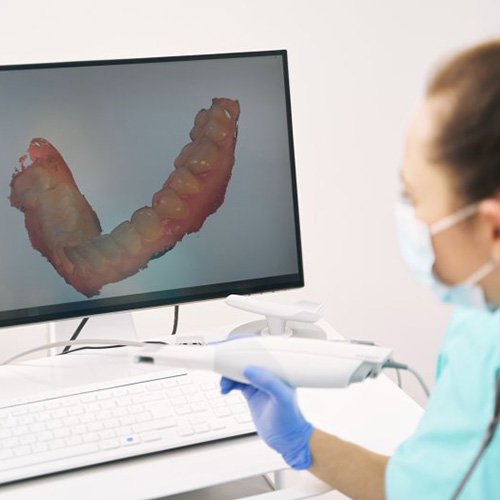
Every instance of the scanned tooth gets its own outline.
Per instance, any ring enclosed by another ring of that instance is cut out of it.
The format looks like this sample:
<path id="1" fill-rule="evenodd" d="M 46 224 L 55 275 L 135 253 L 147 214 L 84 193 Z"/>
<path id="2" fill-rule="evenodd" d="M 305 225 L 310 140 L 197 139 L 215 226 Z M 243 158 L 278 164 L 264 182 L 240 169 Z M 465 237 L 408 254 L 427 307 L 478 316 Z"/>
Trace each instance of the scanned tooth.
<path id="1" fill-rule="evenodd" d="M 230 114 L 226 109 L 221 106 L 217 104 L 214 104 L 211 109 L 210 114 L 211 118 L 213 118 L 218 121 L 224 123 L 228 122 L 231 118 Z"/>
<path id="2" fill-rule="evenodd" d="M 22 176 L 18 176 L 13 180 L 12 185 L 18 195 L 18 200 L 11 199 L 12 204 L 15 205 L 20 204 L 27 208 L 33 208 L 35 205 L 40 194 L 51 188 L 54 184 L 53 179 L 47 174 L 42 171 L 39 167 L 24 171 Z"/>
<path id="3" fill-rule="evenodd" d="M 195 125 L 191 130 L 189 134 L 191 140 L 195 141 L 197 138 L 201 136 L 203 131 L 203 127 Z"/>
<path id="4" fill-rule="evenodd" d="M 74 248 L 90 266 L 94 270 L 101 270 L 106 262 L 103 256 L 97 249 L 93 244 L 91 240 L 87 240 Z"/>
<path id="5" fill-rule="evenodd" d="M 76 249 L 76 247 L 66 246 L 68 247 L 64 247 L 64 252 L 67 258 L 74 266 L 80 273 L 85 273 L 89 271 L 89 267 L 87 263 Z"/>
<path id="6" fill-rule="evenodd" d="M 127 220 L 119 225 L 111 232 L 110 236 L 131 255 L 137 255 L 140 253 L 142 246 L 141 241 L 141 237 L 135 228 Z"/>
<path id="7" fill-rule="evenodd" d="M 207 123 L 204 129 L 204 133 L 211 141 L 218 142 L 224 139 L 228 134 L 229 129 L 227 124 L 225 124 L 218 120 L 212 119 Z"/>
<path id="8" fill-rule="evenodd" d="M 160 219 L 155 211 L 149 207 L 144 207 L 139 209 L 132 215 L 131 222 L 140 234 L 147 240 L 157 240 L 162 234 L 162 225 Z"/>
<path id="9" fill-rule="evenodd" d="M 71 274 L 74 272 L 75 268 L 74 264 L 69 260 L 67 256 L 63 247 L 59 247 L 56 252 L 56 256 L 57 260 L 63 267 L 66 273 Z"/>
<path id="10" fill-rule="evenodd" d="M 154 209 L 161 219 L 171 218 L 172 219 L 183 219 L 189 215 L 189 210 L 188 206 L 175 192 L 167 188 L 165 188 L 155 194 L 153 198 L 153 207 Z"/>
<path id="11" fill-rule="evenodd" d="M 123 252 L 122 248 L 110 235 L 106 234 L 98 237 L 93 240 L 94 244 L 98 251 L 102 253 L 105 258 L 110 262 L 115 263 L 119 261 Z"/>
<path id="12" fill-rule="evenodd" d="M 195 194 L 200 192 L 202 187 L 200 182 L 188 169 L 184 167 L 180 167 L 173 172 L 170 176 L 167 182 L 169 187 L 175 191 L 180 194 Z"/>
<path id="13" fill-rule="evenodd" d="M 194 121 L 194 124 L 199 127 L 203 127 L 207 122 L 209 117 L 209 111 L 205 109 L 201 109 L 197 114 Z"/>
<path id="14" fill-rule="evenodd" d="M 174 162 L 174 165 L 176 168 L 184 166 L 185 162 L 196 148 L 194 143 L 192 142 L 183 147 L 181 151 L 177 157 Z"/>
<path id="15" fill-rule="evenodd" d="M 215 143 L 205 139 L 203 141 L 190 151 L 190 153 L 184 165 L 189 168 L 194 174 L 199 174 L 210 170 L 217 160 L 218 156 L 218 148 Z"/>

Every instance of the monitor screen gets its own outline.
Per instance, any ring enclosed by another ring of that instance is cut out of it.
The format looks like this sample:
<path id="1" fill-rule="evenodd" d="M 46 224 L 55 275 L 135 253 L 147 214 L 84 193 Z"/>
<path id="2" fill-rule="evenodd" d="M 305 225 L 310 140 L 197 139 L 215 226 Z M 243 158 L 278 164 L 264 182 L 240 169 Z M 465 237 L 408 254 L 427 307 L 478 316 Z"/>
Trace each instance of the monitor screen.
<path id="1" fill-rule="evenodd" d="M 223 297 L 232 293 L 246 294 L 303 286 L 303 279 L 286 50 L 178 57 L 0 66 L 0 147 L 2 195 L 0 199 L 0 326 L 20 324 Z"/>

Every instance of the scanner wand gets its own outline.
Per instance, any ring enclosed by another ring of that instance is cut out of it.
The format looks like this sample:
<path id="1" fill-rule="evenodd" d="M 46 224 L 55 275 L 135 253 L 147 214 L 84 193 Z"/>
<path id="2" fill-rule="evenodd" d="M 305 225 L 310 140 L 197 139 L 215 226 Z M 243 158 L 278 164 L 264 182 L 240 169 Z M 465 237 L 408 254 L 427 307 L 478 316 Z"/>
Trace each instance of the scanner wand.
<path id="1" fill-rule="evenodd" d="M 249 383 L 243 374 L 245 367 L 251 365 L 269 370 L 293 387 L 346 387 L 352 383 L 362 381 L 369 377 L 375 377 L 381 373 L 384 365 L 389 359 L 392 350 L 378 346 L 335 341 L 300 338 L 250 336 L 201 346 L 164 345 L 152 344 L 143 348 L 140 353 L 134 355 L 134 363 L 149 363 L 174 368 L 201 369 L 214 371 L 228 378 L 245 383 Z"/>

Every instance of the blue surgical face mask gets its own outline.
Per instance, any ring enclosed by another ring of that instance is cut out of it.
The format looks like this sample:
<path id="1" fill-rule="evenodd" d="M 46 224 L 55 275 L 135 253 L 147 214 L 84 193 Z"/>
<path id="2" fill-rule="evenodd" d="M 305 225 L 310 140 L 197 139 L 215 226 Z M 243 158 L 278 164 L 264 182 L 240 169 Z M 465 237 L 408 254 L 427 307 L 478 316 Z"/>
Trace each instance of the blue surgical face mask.
<path id="1" fill-rule="evenodd" d="M 396 207 L 396 216 L 401 252 L 404 259 L 418 280 L 436 293 L 443 302 L 486 310 L 494 310 L 495 306 L 488 303 L 478 282 L 491 272 L 496 266 L 496 262 L 492 260 L 488 261 L 464 281 L 457 285 L 448 285 L 444 283 L 436 276 L 434 269 L 435 257 L 431 237 L 478 213 L 478 204 L 469 205 L 450 215 L 428 226 L 417 218 L 414 209 L 410 203 L 400 199 Z"/>

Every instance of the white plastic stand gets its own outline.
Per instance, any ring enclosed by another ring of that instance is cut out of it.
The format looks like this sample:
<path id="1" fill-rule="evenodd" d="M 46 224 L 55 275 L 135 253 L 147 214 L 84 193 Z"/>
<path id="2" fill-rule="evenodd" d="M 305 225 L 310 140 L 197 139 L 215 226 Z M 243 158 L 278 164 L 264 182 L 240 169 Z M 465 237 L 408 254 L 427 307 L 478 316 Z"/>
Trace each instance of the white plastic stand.
<path id="1" fill-rule="evenodd" d="M 279 304 L 239 295 L 229 295 L 226 299 L 226 303 L 233 307 L 265 316 L 266 320 L 258 320 L 241 325 L 230 332 L 228 337 L 246 335 L 258 335 L 291 336 L 319 339 L 328 339 L 327 335 L 323 329 L 313 324 L 322 318 L 322 304 L 308 301 L 300 301 L 293 304 Z"/>

